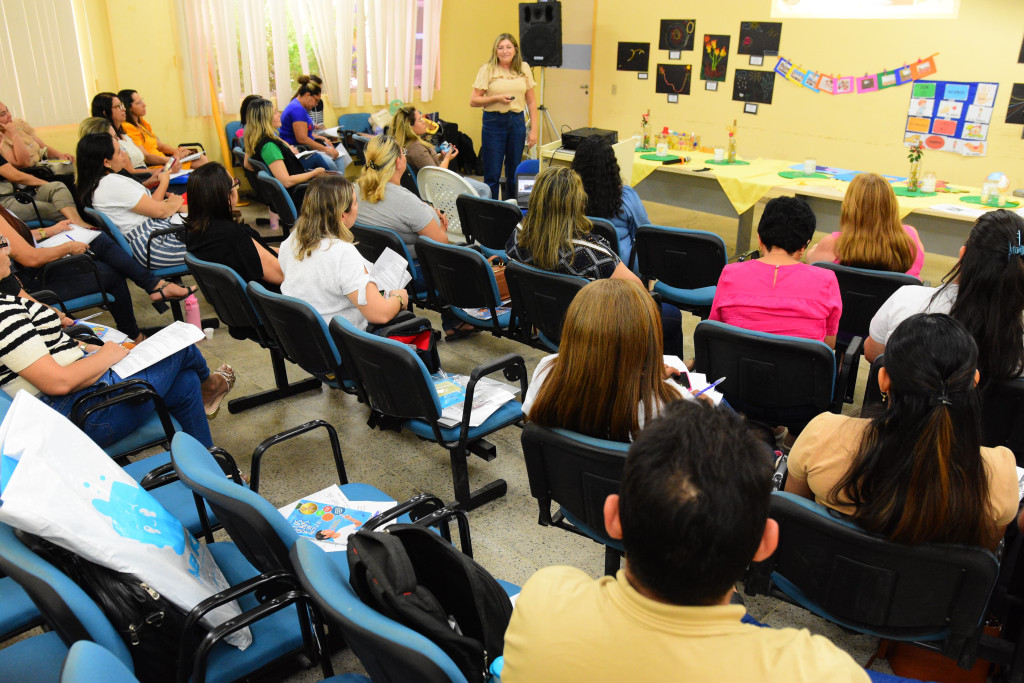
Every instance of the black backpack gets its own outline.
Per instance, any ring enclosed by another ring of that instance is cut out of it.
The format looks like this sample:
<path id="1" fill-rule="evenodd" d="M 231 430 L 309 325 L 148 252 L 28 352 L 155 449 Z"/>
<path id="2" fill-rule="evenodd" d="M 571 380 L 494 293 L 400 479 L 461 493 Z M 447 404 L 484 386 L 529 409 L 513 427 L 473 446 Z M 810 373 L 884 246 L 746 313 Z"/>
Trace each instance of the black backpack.
<path id="1" fill-rule="evenodd" d="M 359 531 L 349 538 L 347 553 L 352 588 L 359 598 L 368 606 L 427 637 L 450 656 L 468 681 L 485 680 L 490 663 L 502 654 L 504 636 L 513 609 L 506 593 L 490 573 L 439 535 L 424 527 L 410 524 L 395 524 L 382 531 Z"/>

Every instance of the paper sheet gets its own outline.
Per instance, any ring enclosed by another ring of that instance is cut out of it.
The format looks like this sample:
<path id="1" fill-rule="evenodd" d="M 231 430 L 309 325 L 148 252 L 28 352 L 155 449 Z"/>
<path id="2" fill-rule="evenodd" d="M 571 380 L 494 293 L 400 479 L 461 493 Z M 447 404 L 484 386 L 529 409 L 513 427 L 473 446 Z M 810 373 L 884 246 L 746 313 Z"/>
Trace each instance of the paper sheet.
<path id="1" fill-rule="evenodd" d="M 692 372 L 687 370 L 684 362 L 676 356 L 670 355 L 663 355 L 663 363 L 687 375 L 690 385 L 692 391 L 699 391 L 707 387 L 710 383 L 703 373 Z M 703 394 L 712 399 L 715 406 L 720 405 L 724 397 L 722 394 L 715 389 L 711 389 Z M 681 390 L 685 391 L 685 387 L 680 386 Z"/>
<path id="2" fill-rule="evenodd" d="M 966 206 L 962 204 L 936 204 L 927 208 L 932 210 L 950 214 L 976 218 L 987 212 L 985 210 L 977 209 Z"/>
<path id="3" fill-rule="evenodd" d="M 180 321 L 176 321 L 148 338 L 130 351 L 126 357 L 111 367 L 122 379 L 126 379 L 178 351 L 205 338 L 204 333 L 196 326 Z"/>
<path id="4" fill-rule="evenodd" d="M 179 177 L 187 176 L 191 173 L 191 169 L 188 169 L 169 174 L 169 179 L 175 179 Z"/>
<path id="5" fill-rule="evenodd" d="M 201 157 L 203 153 L 201 152 L 197 152 L 188 155 L 184 157 L 182 157 L 179 161 L 182 163 L 190 162 L 197 159 Z"/>
<path id="6" fill-rule="evenodd" d="M 279 508 L 278 511 L 287 519 L 301 499 L 313 500 L 327 504 L 336 505 L 370 513 L 375 516 L 388 510 L 397 505 L 397 501 L 392 500 L 386 501 L 352 501 L 343 493 L 337 485 L 331 485 L 315 493 L 310 494 Z M 347 543 L 312 540 L 319 546 L 327 552 L 335 552 L 347 550 Z M 395 522 L 392 522 L 377 528 L 385 528 Z"/>
<path id="7" fill-rule="evenodd" d="M 470 415 L 469 423 L 470 427 L 478 427 L 502 406 L 515 399 L 515 395 L 519 392 L 519 385 L 506 384 L 490 378 L 484 377 L 477 382 L 474 389 L 473 404 Z M 442 415 L 438 422 L 443 427 L 450 428 L 460 425 L 465 403 L 464 399 L 442 408 Z M 446 374 L 440 381 L 450 381 L 458 385 L 464 390 L 470 380 L 469 376 Z M 439 381 L 439 375 L 434 375 L 435 382 Z"/>
<path id="8" fill-rule="evenodd" d="M 408 270 L 408 263 L 405 258 L 389 248 L 385 248 L 371 269 L 369 274 L 371 280 L 377 284 L 378 288 L 386 292 L 402 289 L 413 279 Z"/>
<path id="9" fill-rule="evenodd" d="M 299 153 L 294 156 L 298 159 L 302 159 L 316 153 L 316 150 L 308 150 Z"/>
<path id="10" fill-rule="evenodd" d="M 82 242 L 88 244 L 98 237 L 101 231 L 92 230 L 72 224 L 70 230 L 47 238 L 41 242 L 36 243 L 37 247 L 44 248 L 55 247 L 70 241 Z"/>

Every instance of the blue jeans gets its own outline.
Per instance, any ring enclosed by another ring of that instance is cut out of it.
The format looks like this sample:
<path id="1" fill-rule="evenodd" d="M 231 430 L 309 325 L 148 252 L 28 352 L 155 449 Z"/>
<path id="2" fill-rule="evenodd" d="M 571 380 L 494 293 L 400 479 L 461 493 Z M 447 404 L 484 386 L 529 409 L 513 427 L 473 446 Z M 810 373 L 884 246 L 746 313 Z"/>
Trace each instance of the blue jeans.
<path id="1" fill-rule="evenodd" d="M 94 256 L 97 276 L 105 292 L 116 299 L 109 306 L 116 328 L 131 339 L 135 339 L 140 333 L 133 309 L 131 296 L 125 281 L 129 279 L 146 291 L 153 290 L 160 279 L 140 264 L 106 234 L 100 234 L 89 244 L 89 250 Z M 74 268 L 60 268 L 52 271 L 45 288 L 53 291 L 60 299 L 65 301 L 97 292 L 96 279 L 90 271 L 82 272 Z M 30 292 L 44 288 L 41 268 L 21 267 L 17 273 L 25 289 Z"/>
<path id="2" fill-rule="evenodd" d="M 208 447 L 213 445 L 212 438 L 203 403 L 200 386 L 211 374 L 203 356 L 194 344 L 131 376 L 131 379 L 141 379 L 147 381 L 163 399 L 169 411 L 180 423 L 184 431 Z M 151 401 L 136 405 L 120 404 L 93 413 L 86 421 L 83 431 L 101 447 L 105 447 L 130 434 L 156 410 Z M 115 384 L 123 379 L 109 369 L 93 386 L 64 396 L 44 396 L 43 400 L 63 415 L 70 416 L 72 406 L 79 397 L 86 395 L 98 388 Z"/>
<path id="3" fill-rule="evenodd" d="M 491 188 L 491 198 L 500 200 L 499 185 L 503 164 L 506 179 L 505 198 L 516 197 L 515 176 L 516 169 L 521 160 L 526 138 L 525 120 L 523 113 L 502 113 L 484 111 L 483 115 L 481 153 L 484 170 L 484 182 Z"/>

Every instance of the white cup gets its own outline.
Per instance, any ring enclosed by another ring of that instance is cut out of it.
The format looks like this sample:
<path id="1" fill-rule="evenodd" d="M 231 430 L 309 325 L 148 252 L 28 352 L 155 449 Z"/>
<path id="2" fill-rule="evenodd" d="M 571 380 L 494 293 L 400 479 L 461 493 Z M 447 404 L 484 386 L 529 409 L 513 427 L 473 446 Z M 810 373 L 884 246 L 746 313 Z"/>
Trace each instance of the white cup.
<path id="1" fill-rule="evenodd" d="M 811 158 L 807 158 L 803 163 L 803 172 L 809 174 L 816 173 L 817 169 L 817 163 L 815 159 Z"/>
<path id="2" fill-rule="evenodd" d="M 658 156 L 667 156 L 668 152 L 668 143 L 664 140 L 660 140 L 657 145 L 656 152 Z"/>
<path id="3" fill-rule="evenodd" d="M 725 161 L 725 148 L 714 148 L 714 161 Z"/>
<path id="4" fill-rule="evenodd" d="M 208 327 L 202 329 L 205 335 L 207 340 L 212 340 L 216 328 Z"/>
<path id="5" fill-rule="evenodd" d="M 923 175 L 920 187 L 921 192 L 931 193 L 935 191 L 937 179 L 934 172 L 928 172 Z"/>

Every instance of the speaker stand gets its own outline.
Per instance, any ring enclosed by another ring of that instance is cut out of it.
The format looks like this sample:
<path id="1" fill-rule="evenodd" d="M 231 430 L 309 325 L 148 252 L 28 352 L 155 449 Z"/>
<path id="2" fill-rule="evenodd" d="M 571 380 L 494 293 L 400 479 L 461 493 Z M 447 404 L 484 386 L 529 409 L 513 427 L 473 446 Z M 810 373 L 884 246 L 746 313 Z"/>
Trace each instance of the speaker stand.
<path id="1" fill-rule="evenodd" d="M 541 66 L 540 69 L 540 102 L 538 109 L 540 121 L 538 122 L 539 126 L 537 148 L 537 157 L 540 162 L 540 151 L 543 144 L 544 137 L 545 123 L 551 127 L 557 137 L 560 130 L 553 120 L 549 110 L 544 104 L 545 98 L 545 77 L 546 67 Z"/>

